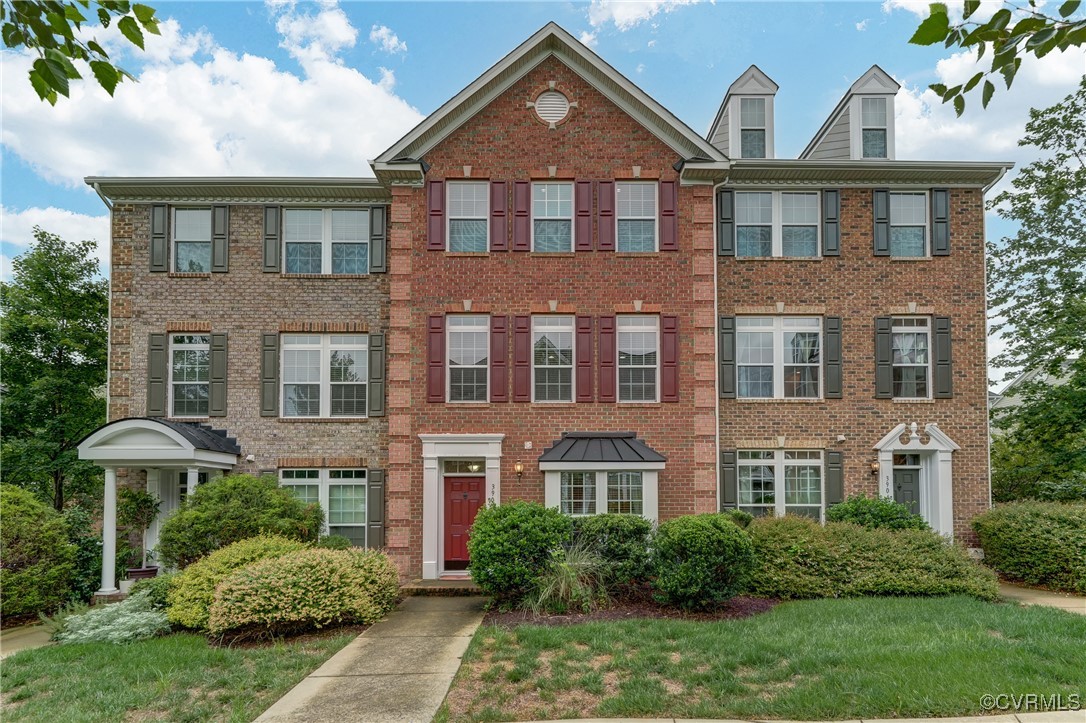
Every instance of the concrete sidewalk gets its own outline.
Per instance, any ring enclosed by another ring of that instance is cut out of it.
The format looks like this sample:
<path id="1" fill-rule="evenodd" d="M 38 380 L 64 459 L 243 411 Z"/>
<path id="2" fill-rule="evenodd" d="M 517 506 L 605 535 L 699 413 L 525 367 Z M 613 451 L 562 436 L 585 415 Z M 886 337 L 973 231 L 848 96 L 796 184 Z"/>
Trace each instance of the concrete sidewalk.
<path id="1" fill-rule="evenodd" d="M 1024 713 L 966 717 L 959 717 L 881 720 L 871 719 L 839 721 L 833 723 L 1083 723 L 1086 719 L 1086 711 L 1055 711 L 1040 713 Z M 628 719 L 609 718 L 607 719 L 585 719 L 563 720 L 562 723 L 800 723 L 795 721 L 760 719 L 755 719 L 748 721 L 720 719 Z M 547 723 L 541 721 L 533 723 Z"/>
<path id="2" fill-rule="evenodd" d="M 1070 593 L 1059 593 L 1019 586 L 1011 583 L 1000 582 L 1000 594 L 1009 599 L 1024 605 L 1039 605 L 1053 607 L 1075 613 L 1086 615 L 1086 596 L 1077 595 Z M 1081 720 L 1086 722 L 1086 712 Z"/>
<path id="3" fill-rule="evenodd" d="M 262 714 L 256 721 L 311 723 L 353 721 L 393 722 L 398 721 L 427 722 L 431 720 L 443 701 L 472 637 L 483 618 L 484 597 L 409 597 L 383 621 L 374 625 L 332 657 Z"/>
<path id="4" fill-rule="evenodd" d="M 51 644 L 50 638 L 51 633 L 44 625 L 36 624 L 11 628 L 0 632 L 0 659 L 20 651 L 40 647 Z"/>

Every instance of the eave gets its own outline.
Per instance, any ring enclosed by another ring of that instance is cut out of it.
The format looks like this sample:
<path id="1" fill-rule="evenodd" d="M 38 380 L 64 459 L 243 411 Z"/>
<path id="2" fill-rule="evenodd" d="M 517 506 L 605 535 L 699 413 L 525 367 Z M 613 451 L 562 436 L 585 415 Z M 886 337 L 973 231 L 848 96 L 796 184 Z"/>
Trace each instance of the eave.
<path id="1" fill-rule="evenodd" d="M 388 189 L 375 178 L 251 177 L 86 177 L 85 182 L 96 190 L 103 198 L 114 203 L 138 203 L 157 202 L 180 203 L 274 203 L 293 204 L 316 203 L 336 205 L 348 205 L 390 202 L 391 198 Z"/>
<path id="2" fill-rule="evenodd" d="M 987 191 L 1012 167 L 1014 163 L 1000 162 L 980 162 L 878 161 L 782 159 L 737 159 L 727 163 L 697 163 L 684 166 L 682 176 L 683 183 L 724 183 L 731 186 L 834 186 L 838 187 L 859 186 L 914 186 L 979 187 Z"/>

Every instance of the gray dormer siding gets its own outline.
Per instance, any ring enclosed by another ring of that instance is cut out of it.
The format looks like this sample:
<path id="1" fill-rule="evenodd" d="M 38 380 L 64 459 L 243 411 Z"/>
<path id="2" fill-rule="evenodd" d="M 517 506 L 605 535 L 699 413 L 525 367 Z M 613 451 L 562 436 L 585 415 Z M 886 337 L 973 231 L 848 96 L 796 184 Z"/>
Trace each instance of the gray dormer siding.
<path id="1" fill-rule="evenodd" d="M 837 120 L 826 134 L 810 153 L 808 157 L 817 160 L 849 160 L 851 139 L 850 130 L 850 114 L 846 111 Z"/>

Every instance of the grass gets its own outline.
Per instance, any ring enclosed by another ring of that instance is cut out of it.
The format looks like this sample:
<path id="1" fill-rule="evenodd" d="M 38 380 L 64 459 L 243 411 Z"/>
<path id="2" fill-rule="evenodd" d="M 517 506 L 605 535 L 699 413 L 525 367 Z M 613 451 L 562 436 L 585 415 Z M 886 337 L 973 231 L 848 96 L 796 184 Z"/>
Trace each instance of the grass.
<path id="1" fill-rule="evenodd" d="M 504 721 L 585 717 L 766 718 L 812 720 L 983 715 L 980 699 L 986 693 L 1074 694 L 1086 690 L 1082 651 L 1086 649 L 1086 617 L 1052 609 L 988 603 L 965 597 L 944 598 L 870 598 L 790 602 L 757 617 L 712 623 L 662 620 L 591 623 L 561 627 L 523 626 L 510 630 L 489 626 L 478 630 L 437 720 L 447 721 Z"/>
<path id="2" fill-rule="evenodd" d="M 193 634 L 175 634 L 127 645 L 96 643 L 51 646 L 18 653 L 4 660 L 0 676 L 3 698 L 0 716 L 6 723 L 18 721 L 64 721 L 68 723 L 91 721 L 154 720 L 185 721 L 251 721 L 319 665 L 358 634 L 354 632 L 324 637 L 311 637 L 265 647 L 231 648 L 209 646 L 204 637 Z"/>

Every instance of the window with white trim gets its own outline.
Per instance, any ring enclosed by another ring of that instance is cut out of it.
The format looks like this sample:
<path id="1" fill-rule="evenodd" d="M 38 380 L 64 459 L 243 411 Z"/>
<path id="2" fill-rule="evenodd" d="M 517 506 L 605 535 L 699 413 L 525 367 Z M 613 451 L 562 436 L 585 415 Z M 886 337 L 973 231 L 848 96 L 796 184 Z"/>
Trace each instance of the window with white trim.
<path id="1" fill-rule="evenodd" d="M 884 159 L 888 158 L 888 132 L 887 99 L 882 97 L 860 98 L 861 104 L 861 148 L 862 158 L 869 158 Z"/>
<path id="2" fill-rule="evenodd" d="M 327 334 L 323 335 L 285 334 L 281 337 L 282 417 L 367 417 L 368 351 L 368 336 L 355 334 Z"/>
<path id="3" fill-rule="evenodd" d="M 930 319 L 926 317 L 893 317 L 891 333 L 893 397 L 898 398 L 928 398 L 930 394 L 930 378 L 931 346 Z"/>
<path id="4" fill-rule="evenodd" d="M 532 224 L 533 252 L 572 252 L 573 184 L 566 182 L 549 182 L 547 183 L 533 183 L 532 188 Z"/>
<path id="5" fill-rule="evenodd" d="M 579 516 L 596 514 L 596 473 L 581 471 L 562 471 L 560 482 L 560 511 L 565 514 Z"/>
<path id="6" fill-rule="evenodd" d="M 297 498 L 308 504 L 313 503 L 320 505 L 326 516 L 325 530 L 326 534 L 343 536 L 349 539 L 354 546 L 365 547 L 367 531 L 367 469 L 335 469 L 311 468 L 307 469 L 282 469 L 279 474 L 280 486 L 291 491 Z"/>
<path id="7" fill-rule="evenodd" d="M 212 209 L 174 208 L 173 215 L 172 237 L 174 246 L 173 255 L 174 271 L 189 273 L 211 272 L 212 240 Z"/>
<path id="8" fill-rule="evenodd" d="M 656 182 L 616 182 L 617 252 L 655 252 L 657 248 L 657 208 L 658 188 Z"/>
<path id="9" fill-rule="evenodd" d="M 819 194 L 815 192 L 760 191 L 758 192 L 735 192 L 736 257 L 777 257 L 812 258 L 819 256 L 819 229 L 820 223 Z"/>
<path id="10" fill-rule="evenodd" d="M 806 516 L 821 520 L 823 512 L 823 456 L 820 450 L 739 450 L 737 456 L 738 508 L 756 516 L 766 516 L 791 514 Z"/>
<path id="11" fill-rule="evenodd" d="M 489 186 L 487 182 L 449 181 L 448 186 L 447 222 L 448 226 L 448 248 L 449 252 L 474 253 L 488 251 Z"/>
<path id="12" fill-rule="evenodd" d="M 283 211 L 284 271 L 290 274 L 367 274 L 369 270 L 369 211 L 365 209 L 322 209 L 288 208 Z"/>
<path id="13" fill-rule="evenodd" d="M 891 192 L 889 196 L 890 208 L 889 224 L 890 236 L 890 257 L 925 257 L 927 252 L 928 214 L 926 192 Z"/>
<path id="14" fill-rule="evenodd" d="M 574 330 L 574 318 L 570 316 L 551 316 L 541 315 L 532 317 L 532 336 L 533 352 L 532 363 L 533 385 L 533 402 L 573 402 Z"/>
<path id="15" fill-rule="evenodd" d="M 210 335 L 175 334 L 170 336 L 170 397 L 171 417 L 207 417 L 209 412 L 210 372 Z"/>
<path id="16" fill-rule="evenodd" d="M 581 516 L 607 513 L 643 516 L 644 512 L 644 480 L 642 471 L 561 471 L 560 476 L 560 512 L 574 516 Z"/>
<path id="17" fill-rule="evenodd" d="M 736 317 L 736 352 L 737 390 L 739 398 L 818 398 L 820 394 L 822 330 L 820 317 L 764 317 Z"/>
<path id="18" fill-rule="evenodd" d="M 607 473 L 607 513 L 642 515 L 644 498 L 642 471 L 616 471 Z"/>
<path id="19" fill-rule="evenodd" d="M 489 333 L 490 317 L 483 315 L 447 315 L 447 344 L 448 382 L 447 399 L 451 402 L 488 402 L 489 353 Z"/>
<path id="20" fill-rule="evenodd" d="M 740 158 L 767 158 L 767 127 L 766 98 L 759 98 L 741 97 L 739 106 L 740 120 Z"/>
<path id="21" fill-rule="evenodd" d="M 658 352 L 659 348 L 659 317 L 649 315 L 638 315 L 636 316 L 619 316 L 616 321 L 618 358 L 618 401 L 623 402 L 658 402 L 659 374 Z"/>

